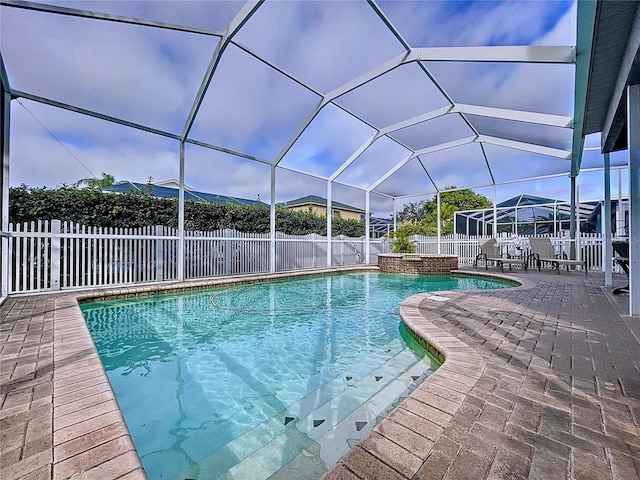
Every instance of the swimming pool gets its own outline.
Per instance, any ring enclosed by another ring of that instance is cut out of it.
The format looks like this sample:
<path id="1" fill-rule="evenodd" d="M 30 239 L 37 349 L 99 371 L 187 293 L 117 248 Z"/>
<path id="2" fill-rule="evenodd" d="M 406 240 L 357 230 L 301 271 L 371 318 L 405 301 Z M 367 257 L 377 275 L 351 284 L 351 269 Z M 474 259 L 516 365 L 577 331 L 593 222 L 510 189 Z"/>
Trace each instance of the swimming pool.
<path id="1" fill-rule="evenodd" d="M 318 478 L 438 366 L 407 334 L 397 312 L 402 299 L 419 292 L 460 289 L 501 288 L 510 284 L 486 278 L 397 275 L 372 272 L 316 277 L 136 299 L 83 304 L 82 310 L 144 466 L 149 478 L 252 478 Z"/>

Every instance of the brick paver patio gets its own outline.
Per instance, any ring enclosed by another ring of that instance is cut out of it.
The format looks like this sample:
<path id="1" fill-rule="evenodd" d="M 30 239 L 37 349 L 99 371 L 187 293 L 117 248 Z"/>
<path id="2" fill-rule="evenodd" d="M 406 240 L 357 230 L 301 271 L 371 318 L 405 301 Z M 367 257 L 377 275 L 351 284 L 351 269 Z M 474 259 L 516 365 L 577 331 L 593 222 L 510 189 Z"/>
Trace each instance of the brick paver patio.
<path id="1" fill-rule="evenodd" d="M 513 274 L 526 282 L 521 288 L 480 292 L 451 292 L 410 297 L 400 311 L 413 332 L 426 338 L 448 358 L 443 366 L 405 400 L 327 474 L 326 478 L 433 479 L 535 478 L 636 479 L 640 474 L 640 317 L 628 318 L 602 285 L 603 277 L 597 274 L 536 272 Z M 74 293 L 9 298 L 0 310 L 0 479 L 85 479 L 146 478 L 79 310 Z M 110 291 L 111 295 L 123 295 L 136 289 Z"/>

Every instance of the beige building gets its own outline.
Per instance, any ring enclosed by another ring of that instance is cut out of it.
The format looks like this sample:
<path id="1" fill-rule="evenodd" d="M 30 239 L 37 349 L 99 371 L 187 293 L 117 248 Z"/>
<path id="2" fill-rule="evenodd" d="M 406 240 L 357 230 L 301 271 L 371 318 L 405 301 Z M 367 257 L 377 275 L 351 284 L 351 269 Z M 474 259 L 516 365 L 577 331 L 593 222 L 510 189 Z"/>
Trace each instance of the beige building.
<path id="1" fill-rule="evenodd" d="M 282 205 L 294 211 L 310 212 L 319 216 L 327 216 L 327 199 L 314 195 L 310 195 L 283 203 Z M 360 209 L 338 202 L 332 201 L 332 216 L 346 219 L 363 220 L 365 215 L 365 210 Z"/>

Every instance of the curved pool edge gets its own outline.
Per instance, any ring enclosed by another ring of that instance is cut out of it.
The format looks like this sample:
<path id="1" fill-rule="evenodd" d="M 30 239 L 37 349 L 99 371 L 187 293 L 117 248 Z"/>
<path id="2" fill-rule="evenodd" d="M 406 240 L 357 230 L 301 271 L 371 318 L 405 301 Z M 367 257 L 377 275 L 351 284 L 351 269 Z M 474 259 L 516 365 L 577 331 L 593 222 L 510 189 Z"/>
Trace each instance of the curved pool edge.
<path id="1" fill-rule="evenodd" d="M 431 449 L 451 422 L 485 370 L 486 362 L 476 350 L 431 322 L 429 318 L 437 315 L 429 307 L 437 308 L 444 301 L 455 301 L 455 296 L 463 292 L 453 291 L 439 291 L 416 294 L 405 299 L 400 306 L 400 316 L 412 336 L 437 359 L 441 362 L 441 366 L 423 382 L 366 436 L 346 454 L 323 476 L 322 480 L 349 478 L 351 471 L 376 471 L 380 478 L 398 478 L 398 473 L 408 479 L 413 478 L 431 453 Z M 482 277 L 509 281 L 519 285 L 509 288 L 522 289 L 534 287 L 534 282 L 492 272 L 484 273 L 463 269 L 450 272 L 455 275 Z M 405 420 L 408 415 L 417 422 L 409 426 Z M 493 290 L 481 290 L 488 293 Z"/>

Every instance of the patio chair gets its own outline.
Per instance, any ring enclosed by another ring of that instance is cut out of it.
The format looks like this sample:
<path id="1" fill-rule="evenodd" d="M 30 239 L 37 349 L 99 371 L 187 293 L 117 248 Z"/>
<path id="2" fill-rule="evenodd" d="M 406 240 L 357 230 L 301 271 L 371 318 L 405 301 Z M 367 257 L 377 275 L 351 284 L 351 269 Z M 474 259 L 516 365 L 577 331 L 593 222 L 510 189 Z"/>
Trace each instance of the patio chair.
<path id="1" fill-rule="evenodd" d="M 612 243 L 614 251 L 616 255 L 614 259 L 622 268 L 627 275 L 628 278 L 629 274 L 629 243 L 626 241 L 613 241 Z M 629 292 L 629 283 L 625 287 L 621 287 L 614 289 L 612 293 L 615 295 Z"/>
<path id="2" fill-rule="evenodd" d="M 529 239 L 531 251 L 531 254 L 534 258 L 540 272 L 542 263 L 551 263 L 552 267 L 558 270 L 558 275 L 560 272 L 560 265 L 565 265 L 568 272 L 570 265 L 579 265 L 583 267 L 586 275 L 588 272 L 586 261 L 566 259 L 566 255 L 556 254 L 553 245 L 548 237 L 532 237 Z"/>
<path id="3" fill-rule="evenodd" d="M 503 257 L 500 252 L 500 249 L 495 238 L 479 240 L 479 245 L 481 252 L 476 257 L 474 263 L 474 267 L 477 267 L 478 260 L 483 260 L 485 265 L 485 269 L 488 270 L 488 263 L 492 262 L 501 268 L 501 271 L 504 272 L 504 264 L 508 264 L 511 271 L 511 264 L 522 265 L 526 273 L 527 269 L 527 261 L 523 259 L 517 259 L 510 256 Z"/>

